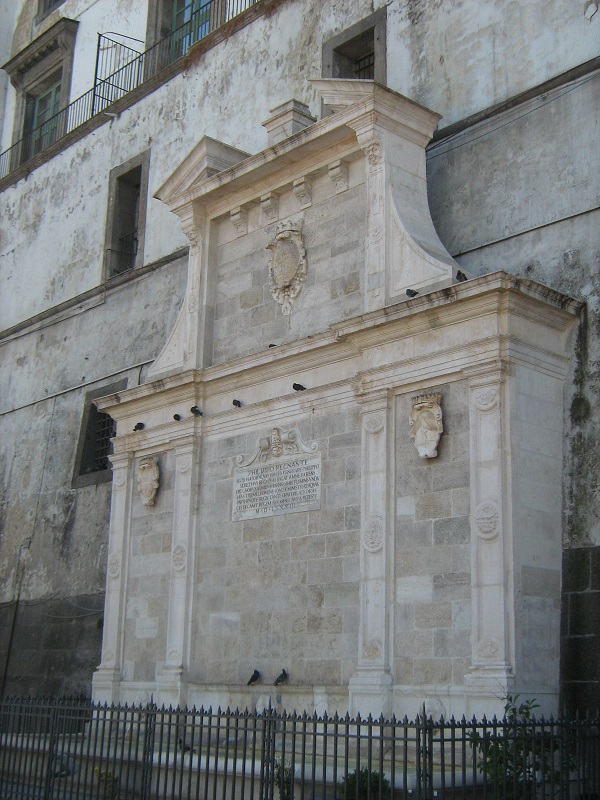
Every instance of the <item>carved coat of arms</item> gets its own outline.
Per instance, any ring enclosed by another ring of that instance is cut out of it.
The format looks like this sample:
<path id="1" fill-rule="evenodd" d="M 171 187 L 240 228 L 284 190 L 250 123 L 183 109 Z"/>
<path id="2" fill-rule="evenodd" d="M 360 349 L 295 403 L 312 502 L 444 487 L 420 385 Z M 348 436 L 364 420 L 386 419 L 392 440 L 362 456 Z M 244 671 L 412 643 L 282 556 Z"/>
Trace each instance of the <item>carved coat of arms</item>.
<path id="1" fill-rule="evenodd" d="M 271 260 L 269 266 L 269 274 L 270 290 L 273 298 L 282 305 L 282 312 L 285 316 L 290 314 L 292 301 L 299 295 L 306 277 L 307 263 L 300 225 L 287 221 L 279 224 L 276 229 L 275 235 L 266 248 L 271 251 Z"/>

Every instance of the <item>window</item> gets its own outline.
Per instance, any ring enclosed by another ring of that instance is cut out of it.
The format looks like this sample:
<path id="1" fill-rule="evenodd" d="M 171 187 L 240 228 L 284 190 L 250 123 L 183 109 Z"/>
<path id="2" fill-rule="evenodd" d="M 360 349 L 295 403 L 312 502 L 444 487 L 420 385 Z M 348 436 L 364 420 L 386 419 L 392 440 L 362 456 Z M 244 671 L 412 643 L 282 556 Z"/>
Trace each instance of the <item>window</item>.
<path id="1" fill-rule="evenodd" d="M 38 7 L 38 12 L 35 20 L 36 24 L 38 24 L 55 9 L 62 4 L 66 0 L 39 0 Z"/>
<path id="2" fill-rule="evenodd" d="M 78 21 L 62 18 L 2 67 L 8 73 L 17 93 L 17 101 L 13 137 L 15 143 L 21 141 L 17 161 L 22 162 L 49 146 L 61 136 L 66 126 L 65 115 L 60 113 L 68 105 L 71 80 L 73 54 Z"/>
<path id="3" fill-rule="evenodd" d="M 171 59 L 175 60 L 185 54 L 191 45 L 208 34 L 210 22 L 210 9 L 212 0 L 205 0 L 201 2 L 197 0 L 175 0 L 173 7 L 173 21 L 172 25 L 173 35 L 171 44 L 172 50 Z"/>
<path id="4" fill-rule="evenodd" d="M 150 153 L 147 151 L 139 156 L 112 170 L 110 175 L 105 254 L 105 274 L 107 279 L 143 265 L 143 248 L 144 240 L 149 160 Z"/>
<path id="5" fill-rule="evenodd" d="M 27 160 L 33 155 L 48 147 L 58 138 L 61 127 L 58 115 L 60 107 L 62 80 L 62 70 L 49 78 L 47 82 L 39 87 L 39 94 L 27 94 L 25 101 L 25 111 L 22 153 L 21 160 Z"/>
<path id="6" fill-rule="evenodd" d="M 99 388 L 90 392 L 86 395 L 79 439 L 75 461 L 75 466 L 72 484 L 74 489 L 111 480 L 112 472 L 109 456 L 112 451 L 111 439 L 115 434 L 115 425 L 110 415 L 98 411 L 93 401 L 99 397 L 108 395 L 126 388 L 128 383 L 125 379 L 116 383 Z"/>
<path id="7" fill-rule="evenodd" d="M 212 0 L 150 0 L 148 10 L 146 40 L 146 47 L 150 48 L 173 33 L 169 40 L 171 48 L 160 48 L 162 57 L 166 62 L 171 62 L 184 55 L 191 45 L 221 25 L 232 15 L 229 3 Z M 251 4 L 247 0 L 236 0 L 235 14 Z"/>
<path id="8" fill-rule="evenodd" d="M 378 11 L 323 44 L 323 77 L 353 79 L 371 79 L 385 85 L 387 80 L 386 69 L 386 7 Z"/>

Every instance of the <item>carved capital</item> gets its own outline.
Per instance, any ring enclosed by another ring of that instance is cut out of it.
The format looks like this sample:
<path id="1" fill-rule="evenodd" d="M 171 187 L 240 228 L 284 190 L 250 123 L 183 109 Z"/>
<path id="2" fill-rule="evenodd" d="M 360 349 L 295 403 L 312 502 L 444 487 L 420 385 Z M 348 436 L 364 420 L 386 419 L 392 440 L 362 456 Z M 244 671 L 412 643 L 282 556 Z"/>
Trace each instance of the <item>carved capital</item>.
<path id="1" fill-rule="evenodd" d="M 383 147 L 379 139 L 373 137 L 360 145 L 365 155 L 370 166 L 374 167 L 383 162 Z"/>

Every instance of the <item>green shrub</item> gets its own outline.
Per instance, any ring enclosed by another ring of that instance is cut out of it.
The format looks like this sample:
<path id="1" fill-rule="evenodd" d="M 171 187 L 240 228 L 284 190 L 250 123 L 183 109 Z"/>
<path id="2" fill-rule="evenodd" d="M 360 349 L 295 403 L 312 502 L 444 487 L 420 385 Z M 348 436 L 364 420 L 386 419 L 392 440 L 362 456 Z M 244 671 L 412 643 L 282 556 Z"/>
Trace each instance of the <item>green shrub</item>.
<path id="1" fill-rule="evenodd" d="M 391 794 L 389 781 L 376 770 L 369 770 L 366 766 L 358 770 L 348 774 L 341 784 L 342 797 L 347 798 L 347 800 L 373 800 L 389 800 Z"/>
<path id="2" fill-rule="evenodd" d="M 470 737 L 477 750 L 477 768 L 485 776 L 488 789 L 495 792 L 490 796 L 508 800 L 535 799 L 537 790 L 541 784 L 559 786 L 562 775 L 570 769 L 572 760 L 567 753 L 562 751 L 560 744 L 555 738 L 535 736 L 533 727 L 527 726 L 534 721 L 534 712 L 539 706 L 534 699 L 520 702 L 520 695 L 506 695 L 504 713 L 506 725 L 501 721 L 482 732 L 473 732 Z"/>

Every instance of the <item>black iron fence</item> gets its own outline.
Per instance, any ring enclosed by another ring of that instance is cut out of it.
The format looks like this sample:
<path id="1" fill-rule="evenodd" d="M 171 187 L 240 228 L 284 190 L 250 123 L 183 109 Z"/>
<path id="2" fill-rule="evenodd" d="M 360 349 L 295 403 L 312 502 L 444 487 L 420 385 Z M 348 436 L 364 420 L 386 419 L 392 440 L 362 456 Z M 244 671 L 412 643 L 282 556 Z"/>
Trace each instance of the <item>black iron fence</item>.
<path id="1" fill-rule="evenodd" d="M 82 700 L 60 700 L 0 699 L 0 799 L 5 800 L 109 800 L 189 798 L 196 800 L 317 800 L 394 800 L 398 798 L 476 798 L 484 800 L 598 800 L 600 796 L 600 721 L 596 719 L 548 720 L 434 720 L 423 715 L 412 721 L 278 713 L 271 709 L 252 711 L 160 708 L 153 704 L 142 706 L 106 706 Z"/>
<path id="2" fill-rule="evenodd" d="M 72 102 L 38 127 L 25 132 L 22 138 L 0 155 L 0 179 L 5 177 L 32 158 L 99 113 L 107 111 L 111 105 L 185 55 L 192 45 L 252 6 L 258 4 L 261 0 L 201 0 L 183 24 L 144 52 L 139 52 L 114 38 L 117 34 L 107 35 L 99 34 L 94 85 L 89 91 Z"/>

